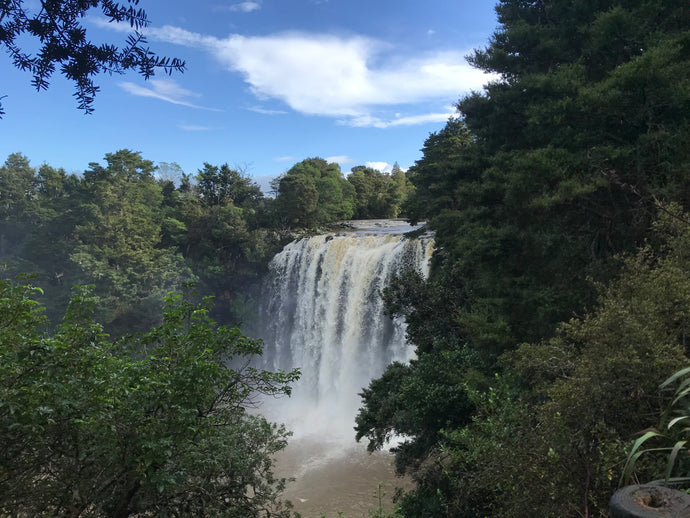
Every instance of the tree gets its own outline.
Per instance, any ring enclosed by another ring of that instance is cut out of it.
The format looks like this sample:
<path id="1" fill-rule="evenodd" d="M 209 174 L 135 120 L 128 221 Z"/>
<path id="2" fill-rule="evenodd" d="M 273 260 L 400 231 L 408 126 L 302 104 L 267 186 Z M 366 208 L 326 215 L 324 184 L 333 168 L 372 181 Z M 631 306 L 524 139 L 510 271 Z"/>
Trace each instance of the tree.
<path id="1" fill-rule="evenodd" d="M 342 219 L 349 219 L 353 214 L 354 206 L 354 189 L 343 177 L 338 164 L 330 163 L 320 158 L 309 158 L 295 165 L 281 177 L 277 181 L 278 191 L 275 204 L 278 219 L 289 226 L 297 226 L 303 228 L 312 228 L 319 225 Z"/>
<path id="2" fill-rule="evenodd" d="M 199 289 L 214 296 L 216 301 L 212 313 L 214 317 L 223 322 L 243 322 L 251 312 L 251 305 L 246 295 L 267 266 L 270 259 L 281 245 L 277 234 L 261 226 L 266 211 L 265 200 L 259 186 L 241 171 L 231 168 L 226 164 L 216 166 L 206 163 L 196 176 L 196 183 L 192 184 L 188 176 L 181 174 L 179 189 L 170 181 L 158 181 L 162 188 L 164 211 L 165 216 L 161 224 L 162 244 L 166 247 L 176 247 L 200 281 Z"/>
<path id="3" fill-rule="evenodd" d="M 315 225 L 316 221 L 316 212 L 318 204 L 318 191 L 316 187 L 314 178 L 310 176 L 293 174 L 287 174 L 280 179 L 279 188 L 279 192 L 275 203 L 280 219 L 284 221 L 289 226 L 296 226 L 305 228 L 309 228 Z"/>
<path id="4" fill-rule="evenodd" d="M 673 396 L 657 388 L 671 373 L 688 364 L 690 327 L 690 220 L 676 207 L 663 207 L 647 246 L 624 259 L 620 275 L 607 285 L 599 285 L 599 302 L 588 313 L 561 324 L 555 336 L 536 343 L 524 344 L 500 358 L 504 373 L 481 380 L 469 370 L 482 365 L 461 357 L 462 347 L 431 354 L 418 350 L 418 358 L 408 366 L 393 365 L 363 393 L 364 406 L 357 419 L 358 436 L 368 436 L 372 447 L 380 446 L 385 435 L 401 433 L 406 439 L 395 458 L 411 467 L 418 486 L 402 500 L 403 515 L 431 517 L 519 516 L 527 509 L 537 516 L 606 516 L 610 497 L 618 486 L 634 438 L 657 425 L 658 416 Z M 661 477 L 667 459 L 640 457 L 635 474 L 641 481 Z M 449 388 L 464 396 L 465 403 L 443 407 L 453 399 Z M 464 408 L 466 421 L 433 422 L 443 416 L 461 416 Z M 422 445 L 428 443 L 411 458 L 409 444 Z M 677 460 L 687 462 L 682 451 L 676 450 Z M 657 447 L 656 438 L 647 442 L 647 448 Z M 444 388 L 450 372 L 456 379 Z M 675 416 L 664 415 L 664 427 Z M 432 376 L 422 364 L 431 365 Z M 430 413 L 436 407 L 441 415 Z M 421 323 L 413 322 L 416 331 Z"/>
<path id="5" fill-rule="evenodd" d="M 141 154 L 126 150 L 106 154 L 107 167 L 92 162 L 81 185 L 78 211 L 81 218 L 74 229 L 70 258 L 81 270 L 84 282 L 96 284 L 96 291 L 103 299 L 109 315 L 102 315 L 106 324 L 130 329 L 137 326 L 148 326 L 159 309 L 157 305 L 165 293 L 178 287 L 192 276 L 176 249 L 160 246 L 164 218 L 162 188 L 153 178 L 154 166 L 150 161 L 142 159 Z"/>
<path id="6" fill-rule="evenodd" d="M 438 355 L 425 355 L 407 365 L 396 362 L 388 366 L 384 374 L 373 382 L 360 394 L 363 405 L 356 418 L 356 441 L 367 438 L 369 451 L 383 448 L 395 435 L 405 438 L 390 450 L 396 454 L 396 469 L 399 474 L 414 473 L 432 452 L 437 454 L 443 430 L 461 427 L 470 421 L 474 407 L 467 394 L 467 371 L 473 367 L 466 351 L 461 350 Z M 432 398 L 435 404 L 427 404 Z"/>
<path id="7" fill-rule="evenodd" d="M 408 178 L 414 186 L 415 191 L 405 202 L 405 209 L 413 223 L 438 215 L 443 211 L 459 210 L 461 202 L 457 189 L 460 184 L 475 179 L 477 167 L 472 152 L 473 136 L 461 119 L 450 119 L 442 129 L 429 135 L 422 149 L 423 157 L 408 170 Z"/>
<path id="8" fill-rule="evenodd" d="M 64 321 L 52 335 L 42 332 L 45 322 L 35 298 L 40 289 L 0 281 L 0 437 L 4 446 L 0 455 L 0 513 L 16 516 L 126 517 L 135 515 L 248 517 L 289 516 L 277 497 L 284 482 L 272 475 L 273 455 L 286 445 L 287 431 L 248 411 L 258 394 L 289 394 L 289 384 L 297 378 L 297 372 L 275 373 L 250 368 L 250 358 L 261 352 L 261 343 L 242 336 L 237 329 L 220 327 L 207 317 L 209 300 L 198 305 L 184 301 L 179 295 L 167 298 L 162 326 L 109 343 L 101 325 L 91 320 L 95 302 L 87 289 L 77 290 Z"/>
<path id="9" fill-rule="evenodd" d="M 263 196 L 259 186 L 247 176 L 225 164 L 219 167 L 206 163 L 203 169 L 198 172 L 197 178 L 199 193 L 204 204 L 211 206 L 231 203 L 238 207 L 245 208 L 255 208 Z"/>
<path id="10" fill-rule="evenodd" d="M 31 226 L 30 209 L 35 193 L 35 186 L 34 169 L 30 167 L 29 160 L 18 152 L 10 155 L 0 169 L 0 259 L 16 253 L 25 240 L 27 234 Z"/>
<path id="11" fill-rule="evenodd" d="M 140 30 L 150 24 L 143 9 L 136 9 L 140 0 L 128 0 L 128 6 L 111 0 L 67 1 L 41 0 L 39 12 L 32 12 L 23 0 L 8 0 L 0 4 L 0 41 L 10 56 L 14 66 L 32 74 L 32 85 L 39 91 L 48 88 L 50 79 L 58 64 L 61 74 L 74 83 L 78 107 L 88 114 L 93 110 L 92 104 L 98 89 L 94 82 L 94 77 L 101 73 L 123 73 L 129 70 L 135 70 L 146 79 L 152 76 L 158 68 L 169 74 L 184 69 L 186 63 L 176 58 L 159 57 L 146 46 L 146 40 Z M 96 44 L 87 39 L 86 30 L 80 23 L 90 10 L 98 7 L 109 22 L 128 23 L 134 30 L 122 48 L 109 44 Z M 35 52 L 23 50 L 25 46 L 38 48 Z M 26 45 L 28 39 L 33 39 L 31 45 Z M 0 103 L 0 117 L 4 114 Z"/>
<path id="12" fill-rule="evenodd" d="M 391 181 L 388 190 L 388 198 L 393 208 L 391 212 L 392 217 L 400 217 L 403 212 L 403 205 L 414 189 L 414 187 L 403 170 L 402 170 L 397 162 L 395 162 L 390 173 Z"/>
<path id="13" fill-rule="evenodd" d="M 586 277 L 606 280 L 616 268 L 615 254 L 631 251 L 643 243 L 655 211 L 655 199 L 678 201 L 686 206 L 690 200 L 689 153 L 681 138 L 689 138 L 685 86 L 688 78 L 687 12 L 677 0 L 660 5 L 634 1 L 622 7 L 614 2 L 533 2 L 504 0 L 497 7 L 501 25 L 485 49 L 477 51 L 471 61 L 485 71 L 500 74 L 501 79 L 488 84 L 483 92 L 464 97 L 457 105 L 464 118 L 452 121 L 425 142 L 424 155 L 408 172 L 416 190 L 406 206 L 411 219 L 428 219 L 439 246 L 435 264 L 463 270 L 467 292 L 473 294 L 463 311 L 464 326 L 474 346 L 495 355 L 523 341 L 534 341 L 553 332 L 558 322 L 594 303 L 595 295 Z"/>
<path id="14" fill-rule="evenodd" d="M 245 299 L 242 308 L 235 301 L 266 269 L 271 257 L 282 246 L 280 234 L 263 226 L 267 209 L 259 187 L 249 178 L 227 166 L 216 167 L 208 164 L 199 173 L 202 182 L 193 184 L 177 165 L 162 163 L 162 172 L 138 153 L 127 150 L 106 154 L 105 164 L 94 163 L 79 177 L 44 164 L 35 170 L 21 154 L 11 154 L 0 170 L 0 258 L 7 276 L 34 273 L 46 292 L 46 314 L 53 323 L 62 319 L 70 297 L 71 285 L 92 283 L 104 303 L 99 305 L 99 320 L 113 333 L 144 329 L 158 322 L 160 301 L 164 294 L 189 280 L 196 282 L 203 293 L 216 296 L 213 316 L 223 323 L 244 320 L 250 310 Z"/>
<path id="15" fill-rule="evenodd" d="M 386 218 L 395 217 L 396 208 L 393 205 L 390 196 L 391 185 L 392 181 L 390 176 L 372 168 L 364 166 L 357 166 L 352 168 L 351 173 L 346 180 L 353 186 L 356 194 L 355 203 L 355 211 L 354 218 L 359 219 L 365 219 Z"/>
<path id="16" fill-rule="evenodd" d="M 542 343 L 524 344 L 502 360 L 532 388 L 531 393 L 523 392 L 523 399 L 532 403 L 531 424 L 517 433 L 536 436 L 532 446 L 540 453 L 530 465 L 506 463 L 504 457 L 492 457 L 494 466 L 512 472 L 513 480 L 524 490 L 498 515 L 511 515 L 519 508 L 538 509 L 542 502 L 550 501 L 549 512 L 558 516 L 605 515 L 609 500 L 621 479 L 626 455 L 635 436 L 656 425 L 657 418 L 672 396 L 659 391 L 659 385 L 674 372 L 687 364 L 690 351 L 688 347 L 690 303 L 690 258 L 688 251 L 690 228 L 687 217 L 676 206 L 662 207 L 649 244 L 625 259 L 621 275 L 606 286 L 601 286 L 598 305 L 581 318 L 574 318 L 561 325 L 556 336 Z M 653 461 L 639 464 L 637 476 L 643 480 L 658 472 L 663 462 Z M 537 480 L 540 474 L 549 480 L 549 486 L 527 483 L 525 479 Z M 529 448 L 517 456 L 528 454 Z"/>

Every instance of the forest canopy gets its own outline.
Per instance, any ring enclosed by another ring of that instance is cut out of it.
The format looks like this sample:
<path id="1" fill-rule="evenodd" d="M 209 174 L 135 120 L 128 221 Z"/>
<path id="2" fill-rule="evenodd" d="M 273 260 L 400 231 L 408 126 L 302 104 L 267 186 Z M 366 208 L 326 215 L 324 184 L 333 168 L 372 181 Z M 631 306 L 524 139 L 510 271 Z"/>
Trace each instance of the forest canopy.
<path id="1" fill-rule="evenodd" d="M 398 167 L 388 174 L 358 165 L 346 178 L 338 165 L 319 158 L 304 159 L 275 180 L 276 198 L 265 197 L 257 183 L 243 171 L 229 166 L 204 163 L 195 175 L 187 174 L 174 163 L 155 164 L 129 149 L 106 154 L 104 163 L 94 162 L 79 176 L 44 164 L 35 169 L 23 154 L 13 152 L 0 168 L 0 262 L 5 262 L 5 275 L 36 274 L 35 282 L 43 288 L 48 317 L 55 323 L 63 316 L 73 285 L 94 284 L 99 303 L 96 315 L 110 333 L 119 333 L 146 329 L 159 322 L 161 302 L 166 294 L 193 282 L 202 293 L 216 297 L 212 315 L 224 324 L 244 321 L 251 309 L 252 288 L 259 281 L 271 258 L 284 244 L 299 235 L 340 220 L 362 217 L 384 218 L 400 215 L 402 204 L 411 189 L 404 172 Z"/>

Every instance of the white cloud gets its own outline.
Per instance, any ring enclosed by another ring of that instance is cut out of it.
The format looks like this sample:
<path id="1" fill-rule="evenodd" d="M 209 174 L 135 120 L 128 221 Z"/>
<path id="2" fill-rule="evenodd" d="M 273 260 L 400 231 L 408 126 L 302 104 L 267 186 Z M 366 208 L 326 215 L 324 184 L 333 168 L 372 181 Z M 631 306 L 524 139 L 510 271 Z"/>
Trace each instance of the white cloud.
<path id="1" fill-rule="evenodd" d="M 480 88 L 488 80 L 484 73 L 473 68 L 465 62 L 463 53 L 443 52 L 407 60 L 397 58 L 381 65 L 373 65 L 384 51 L 384 45 L 377 41 L 361 37 L 340 38 L 299 34 L 283 34 L 269 37 L 247 37 L 236 35 L 217 42 L 212 51 L 228 69 L 241 73 L 257 97 L 281 100 L 296 111 L 307 114 L 354 118 L 368 115 L 374 107 L 381 107 L 410 104 L 439 99 L 449 100 L 457 97 L 461 92 Z"/>
<path id="2" fill-rule="evenodd" d="M 281 157 L 276 157 L 272 160 L 279 162 L 295 161 L 296 159 L 295 157 L 291 156 L 279 156 Z"/>
<path id="3" fill-rule="evenodd" d="M 390 165 L 386 162 L 365 162 L 366 167 L 367 167 L 383 172 L 390 172 L 391 169 L 392 171 L 392 166 Z"/>
<path id="4" fill-rule="evenodd" d="M 149 40 L 153 39 L 191 47 L 203 47 L 208 46 L 212 47 L 218 39 L 214 37 L 191 32 L 181 28 L 168 25 L 160 27 L 154 27 L 142 28 L 139 32 L 145 35 Z M 134 32 L 131 26 L 127 23 L 123 23 L 111 22 L 103 18 L 90 18 L 89 21 L 93 24 L 99 27 L 125 33 L 130 33 Z"/>
<path id="5" fill-rule="evenodd" d="M 463 57 L 467 52 L 441 51 L 414 56 L 395 55 L 393 47 L 383 42 L 362 36 L 338 36 L 295 32 L 250 37 L 234 34 L 222 39 L 195 33 L 171 26 L 145 30 L 148 38 L 191 47 L 202 48 L 214 56 L 227 70 L 239 73 L 257 99 L 270 99 L 282 101 L 295 111 L 305 114 L 344 118 L 348 125 L 385 127 L 436 122 L 447 119 L 448 114 L 432 114 L 386 120 L 373 118 L 372 113 L 383 109 L 441 100 L 445 102 L 455 99 L 462 93 L 480 89 L 486 83 L 494 78 L 470 66 Z"/>
<path id="6" fill-rule="evenodd" d="M 325 159 L 328 163 L 347 164 L 355 162 L 352 158 L 346 155 L 340 155 L 336 156 L 333 156 L 325 158 Z"/>
<path id="7" fill-rule="evenodd" d="M 457 116 L 457 111 L 450 109 L 447 112 L 423 114 L 403 117 L 398 114 L 394 119 L 386 120 L 368 115 L 361 116 L 340 120 L 339 124 L 349 125 L 355 127 L 367 127 L 386 128 L 400 126 L 406 126 L 433 123 L 443 123 L 449 120 L 452 116 Z"/>
<path id="8" fill-rule="evenodd" d="M 121 82 L 117 84 L 129 93 L 136 96 L 149 97 L 154 98 L 175 104 L 200 109 L 215 111 L 221 111 L 213 108 L 209 108 L 197 105 L 187 100 L 190 97 L 197 98 L 201 97 L 199 94 L 183 88 L 178 85 L 175 81 L 166 79 L 151 79 L 147 82 L 151 87 L 144 87 L 131 82 Z"/>
<path id="9" fill-rule="evenodd" d="M 296 34 L 285 34 L 268 37 L 247 37 L 235 35 L 220 41 L 212 51 L 226 68 L 241 73 L 257 97 L 281 100 L 296 111 L 307 114 L 320 115 L 356 115 L 378 95 L 375 87 L 368 78 L 368 70 L 362 57 L 370 53 L 374 42 L 363 38 L 352 38 L 346 41 L 329 36 L 307 36 Z"/>

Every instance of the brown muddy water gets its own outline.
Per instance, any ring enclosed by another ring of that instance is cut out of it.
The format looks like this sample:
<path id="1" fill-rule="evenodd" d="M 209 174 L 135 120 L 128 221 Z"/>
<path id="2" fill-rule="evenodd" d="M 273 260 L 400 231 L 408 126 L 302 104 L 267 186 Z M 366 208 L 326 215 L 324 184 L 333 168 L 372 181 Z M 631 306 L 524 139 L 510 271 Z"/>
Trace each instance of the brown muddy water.
<path id="1" fill-rule="evenodd" d="M 380 483 L 383 497 L 382 501 L 384 510 L 392 510 L 394 505 L 391 500 L 396 488 L 410 489 L 413 483 L 407 478 L 395 476 L 393 464 L 393 455 L 387 452 L 368 453 L 363 445 L 354 443 L 350 446 L 344 447 L 340 444 L 314 443 L 305 439 L 293 440 L 278 458 L 276 471 L 279 476 L 296 478 L 294 482 L 289 482 L 283 497 L 292 502 L 295 510 L 301 514 L 303 518 L 337 518 L 340 511 L 343 518 L 369 518 L 371 513 L 379 506 L 378 489 Z"/>

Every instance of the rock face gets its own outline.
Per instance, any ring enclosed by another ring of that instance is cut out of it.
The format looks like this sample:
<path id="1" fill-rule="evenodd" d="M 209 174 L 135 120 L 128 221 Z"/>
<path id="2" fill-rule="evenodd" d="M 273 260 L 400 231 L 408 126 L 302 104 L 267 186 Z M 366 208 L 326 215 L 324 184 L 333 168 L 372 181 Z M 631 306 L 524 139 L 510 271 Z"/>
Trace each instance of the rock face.
<path id="1" fill-rule="evenodd" d="M 610 518 L 690 518 L 690 495 L 686 493 L 665 487 L 653 485 L 631 485 L 618 490 L 611 499 L 609 510 Z"/>

